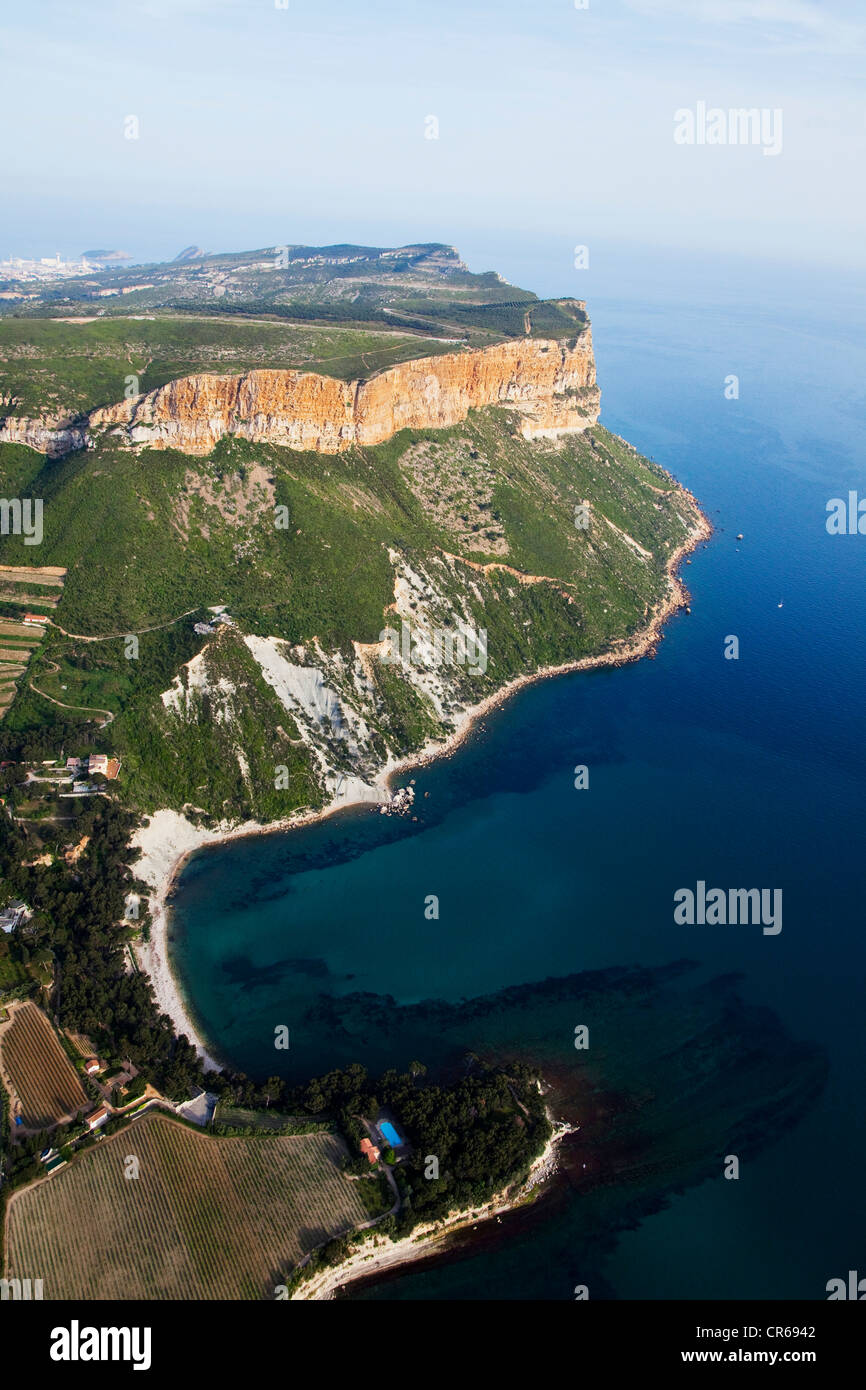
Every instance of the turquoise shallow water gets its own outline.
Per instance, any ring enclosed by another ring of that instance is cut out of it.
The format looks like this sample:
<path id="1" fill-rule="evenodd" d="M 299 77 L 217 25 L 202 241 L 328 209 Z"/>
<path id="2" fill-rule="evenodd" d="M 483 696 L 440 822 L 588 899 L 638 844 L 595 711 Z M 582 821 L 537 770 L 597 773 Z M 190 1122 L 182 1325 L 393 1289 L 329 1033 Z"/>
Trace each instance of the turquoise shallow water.
<path id="1" fill-rule="evenodd" d="M 687 954 L 712 971 L 743 971 L 743 995 L 774 1010 L 795 1036 L 820 1041 L 831 1060 L 828 1088 L 804 1122 L 756 1160 L 738 1184 L 704 1183 L 622 1236 L 602 1271 L 608 1293 L 625 1297 L 821 1297 L 827 1279 L 857 1265 L 864 1231 L 861 1015 L 866 956 L 862 936 L 863 692 L 866 687 L 866 537 L 828 537 L 823 523 L 827 499 L 866 485 L 863 466 L 865 350 L 858 336 L 859 310 L 824 301 L 820 315 L 782 298 L 763 306 L 708 296 L 673 308 L 600 299 L 592 304 L 605 423 L 664 464 L 697 494 L 718 531 L 683 572 L 693 595 L 692 613 L 672 620 L 656 659 L 618 670 L 569 676 L 526 689 L 489 717 L 456 755 L 416 774 L 418 824 L 353 810 L 318 826 L 204 852 L 184 870 L 173 913 L 174 956 L 206 1035 L 231 1062 L 262 1076 L 274 1072 L 273 1028 L 287 1023 L 292 1033 L 286 1073 L 298 1078 L 352 1059 L 374 1068 L 436 1058 L 437 1039 L 421 1031 L 399 1044 L 368 1029 L 337 1031 L 315 1001 L 365 992 L 406 1004 L 437 997 L 453 1002 L 525 982 L 618 964 L 660 965 Z M 363 1297 L 571 1297 L 577 1226 L 574 1200 L 504 1245 L 364 1291 Z M 679 927 L 672 922 L 672 892 L 700 879 L 711 885 L 778 887 L 784 894 L 784 930 L 771 938 L 755 927 Z M 439 921 L 426 921 L 423 901 L 432 892 L 441 900 Z M 590 766 L 590 790 L 574 790 L 573 767 Z M 740 661 L 722 659 L 727 634 L 740 637 Z M 739 374 L 740 400 L 724 400 L 724 377 Z"/>

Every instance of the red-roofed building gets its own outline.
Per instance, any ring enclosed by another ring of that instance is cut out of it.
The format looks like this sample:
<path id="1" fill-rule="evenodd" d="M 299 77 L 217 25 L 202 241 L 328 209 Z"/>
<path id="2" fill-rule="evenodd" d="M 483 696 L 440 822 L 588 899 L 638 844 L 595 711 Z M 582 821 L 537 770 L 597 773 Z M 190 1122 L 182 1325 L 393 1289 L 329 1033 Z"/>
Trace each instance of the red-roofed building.
<path id="1" fill-rule="evenodd" d="M 107 1122 L 110 1117 L 110 1112 L 104 1105 L 99 1107 L 93 1112 L 85 1118 L 85 1124 L 90 1132 Z"/>
<path id="2" fill-rule="evenodd" d="M 380 1154 L 378 1147 L 374 1146 L 369 1138 L 364 1138 L 360 1143 L 360 1150 L 367 1158 L 369 1163 L 373 1164 L 379 1160 Z"/>

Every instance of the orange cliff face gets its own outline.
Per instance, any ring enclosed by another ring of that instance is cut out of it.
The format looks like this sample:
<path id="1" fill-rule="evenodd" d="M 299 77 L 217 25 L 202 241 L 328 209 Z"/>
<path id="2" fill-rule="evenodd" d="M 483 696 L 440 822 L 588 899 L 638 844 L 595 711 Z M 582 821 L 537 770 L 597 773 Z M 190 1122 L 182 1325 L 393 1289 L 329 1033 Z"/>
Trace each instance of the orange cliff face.
<path id="1" fill-rule="evenodd" d="M 255 370 L 240 376 L 197 375 L 173 381 L 143 396 L 92 412 L 88 422 L 88 435 L 107 431 L 135 447 L 174 448 L 190 454 L 208 454 L 223 435 L 329 454 L 358 445 L 379 445 L 404 428 L 445 428 L 465 419 L 470 409 L 500 404 L 516 411 L 522 417 L 521 430 L 528 439 L 584 430 L 598 419 L 600 395 L 597 387 L 591 335 L 588 327 L 568 342 L 530 338 L 403 363 L 364 381 L 349 382 L 292 370 Z"/>

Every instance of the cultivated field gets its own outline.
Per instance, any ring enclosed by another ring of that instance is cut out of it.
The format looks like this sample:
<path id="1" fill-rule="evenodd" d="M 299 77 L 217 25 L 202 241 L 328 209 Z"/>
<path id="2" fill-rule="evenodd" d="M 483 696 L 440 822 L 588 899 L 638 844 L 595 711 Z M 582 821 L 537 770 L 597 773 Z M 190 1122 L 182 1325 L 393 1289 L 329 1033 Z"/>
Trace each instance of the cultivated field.
<path id="1" fill-rule="evenodd" d="M 10 1006 L 10 1021 L 0 1027 L 0 1071 L 7 1089 L 10 1093 L 13 1116 L 21 1114 L 25 1129 L 38 1131 L 73 1117 L 78 1110 L 91 1106 L 77 1074 L 64 1052 L 44 1014 L 35 1004 L 28 1003 Z"/>
<path id="2" fill-rule="evenodd" d="M 0 565 L 0 583 L 6 582 L 32 584 L 61 587 L 67 571 L 64 567 L 48 566 L 14 566 Z"/>
<path id="3" fill-rule="evenodd" d="M 302 1132 L 312 1132 L 315 1127 L 326 1131 L 329 1127 L 324 1123 L 316 1127 L 311 1124 L 309 1116 L 301 1118 L 289 1116 L 269 1108 L 256 1110 L 227 1106 L 219 1103 L 214 1114 L 214 1123 L 219 1126 L 232 1127 L 248 1130 L 288 1134 Z"/>
<path id="4" fill-rule="evenodd" d="M 0 619 L 0 720 L 14 699 L 17 679 L 24 674 L 33 651 L 41 643 L 46 629 L 23 624 L 11 619 Z M 54 608 L 59 600 L 57 586 L 62 586 L 66 571 L 58 567 L 37 568 L 0 566 L 0 600 L 25 608 L 37 606 Z M 42 597 L 33 587 L 34 583 L 46 587 L 50 592 Z M 27 593 L 14 586 L 28 584 Z"/>
<path id="5" fill-rule="evenodd" d="M 66 1029 L 66 1037 L 81 1057 L 85 1059 L 91 1058 L 97 1056 L 98 1050 L 93 1044 L 89 1037 L 83 1034 Z M 89 837 L 85 837 L 84 846 L 86 847 Z M 73 859 L 68 862 L 75 862 Z"/>
<path id="6" fill-rule="evenodd" d="M 269 1299 L 282 1276 L 314 1246 L 369 1219 L 354 1182 L 343 1176 L 338 1165 L 345 1148 L 337 1137 L 325 1134 L 217 1138 L 187 1129 L 169 1117 L 151 1112 L 72 1162 L 55 1176 L 13 1195 L 7 1212 L 7 1278 L 43 1278 L 45 1299 Z M 129 1157 L 137 1158 L 139 1177 L 128 1179 Z"/>

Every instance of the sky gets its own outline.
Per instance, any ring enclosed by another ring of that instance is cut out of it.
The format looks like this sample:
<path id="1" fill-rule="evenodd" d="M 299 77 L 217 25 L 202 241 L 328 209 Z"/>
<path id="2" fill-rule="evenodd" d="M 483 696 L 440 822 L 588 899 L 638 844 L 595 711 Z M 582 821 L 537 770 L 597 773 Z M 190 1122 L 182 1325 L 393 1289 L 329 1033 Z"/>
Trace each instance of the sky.
<path id="1" fill-rule="evenodd" d="M 866 6 L 862 0 L 587 0 L 402 0 L 167 0 L 29 0 L 0 18 L 0 121 L 3 161 L 0 255 L 77 255 L 90 248 L 119 247 L 138 260 L 168 259 L 191 242 L 211 251 L 346 241 L 385 245 L 437 240 L 456 245 L 475 270 L 546 266 L 544 292 L 576 292 L 575 246 L 592 262 L 626 246 L 635 256 L 740 257 L 753 263 L 866 271 L 864 148 L 866 144 Z M 756 108 L 776 123 L 778 153 L 765 153 L 768 143 L 677 143 L 675 129 L 703 103 L 707 109 Z"/>

